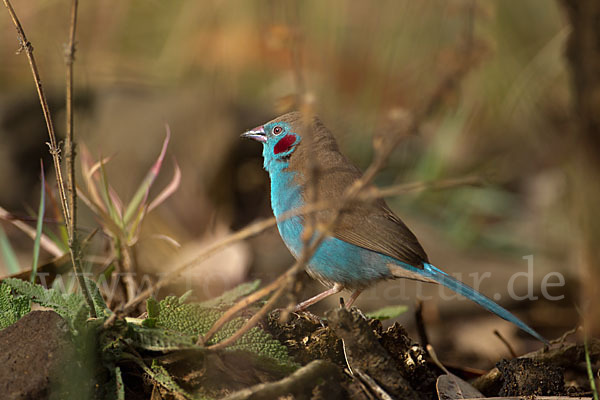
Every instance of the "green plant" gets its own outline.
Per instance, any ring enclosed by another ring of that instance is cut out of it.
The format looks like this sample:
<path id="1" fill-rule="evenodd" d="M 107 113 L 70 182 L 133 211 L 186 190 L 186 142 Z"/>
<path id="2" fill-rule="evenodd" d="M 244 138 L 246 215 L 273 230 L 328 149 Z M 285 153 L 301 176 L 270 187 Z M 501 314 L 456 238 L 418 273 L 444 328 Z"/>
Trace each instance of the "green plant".
<path id="1" fill-rule="evenodd" d="M 159 156 L 148 172 L 130 201 L 125 205 L 114 189 L 109 183 L 105 168 L 106 163 L 110 160 L 110 157 L 102 158 L 96 162 L 85 146 L 81 146 L 81 163 L 83 176 L 87 191 L 78 190 L 78 195 L 96 215 L 104 231 L 110 239 L 118 269 L 127 273 L 132 273 L 136 271 L 134 252 L 134 247 L 139 237 L 140 229 L 145 216 L 163 202 L 176 191 L 180 184 L 181 172 L 176 162 L 174 162 L 174 174 L 169 184 L 152 200 L 149 197 L 150 190 L 161 169 L 170 138 L 170 131 L 167 126 L 167 132 Z M 132 276 L 126 275 L 123 280 L 128 300 L 134 297 L 136 292 L 136 284 Z"/>
<path id="2" fill-rule="evenodd" d="M 259 285 L 259 281 L 243 284 L 214 299 L 200 303 L 185 303 L 187 296 L 175 297 L 171 296 L 159 301 L 148 299 L 148 315 L 146 319 L 129 318 L 117 321 L 107 329 L 103 328 L 103 323 L 112 313 L 106 305 L 95 283 L 86 278 L 86 282 L 90 290 L 98 318 L 88 319 L 89 310 L 84 297 L 79 293 L 64 293 L 22 280 L 9 278 L 0 285 L 0 308 L 4 311 L 0 316 L 0 328 L 4 328 L 14 323 L 29 311 L 31 302 L 53 309 L 67 322 L 80 362 L 89 365 L 93 360 L 98 360 L 109 378 L 103 385 L 105 398 L 123 398 L 124 394 L 122 372 L 123 366 L 132 362 L 139 367 L 156 386 L 176 397 L 185 398 L 198 398 L 179 384 L 180 379 L 170 373 L 167 366 L 154 357 L 148 365 L 148 355 L 160 352 L 166 355 L 183 351 L 196 353 L 194 358 L 201 359 L 207 355 L 206 346 L 196 345 L 197 335 L 204 334 L 221 315 L 239 298 L 256 290 Z M 248 332 L 234 345 L 227 348 L 224 352 L 239 357 L 265 370 L 286 374 L 296 369 L 298 365 L 288 356 L 286 348 L 262 329 L 255 327 Z M 242 316 L 227 323 L 213 338 L 212 343 L 225 339 L 238 330 L 247 321 Z M 192 388 L 201 392 L 203 388 Z"/>

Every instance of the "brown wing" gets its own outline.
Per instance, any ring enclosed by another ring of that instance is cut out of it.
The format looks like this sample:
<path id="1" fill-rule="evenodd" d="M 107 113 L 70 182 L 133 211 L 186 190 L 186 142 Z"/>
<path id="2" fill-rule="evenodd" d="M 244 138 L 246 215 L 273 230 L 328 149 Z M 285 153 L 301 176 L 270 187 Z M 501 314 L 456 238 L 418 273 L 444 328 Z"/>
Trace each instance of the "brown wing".
<path id="1" fill-rule="evenodd" d="M 360 247 L 380 253 L 418 267 L 428 260 L 427 255 L 415 236 L 401 220 L 389 208 L 383 199 L 379 199 L 372 202 L 353 206 L 348 210 L 344 212 L 334 232 L 334 237 Z M 314 137 L 312 145 L 313 149 L 309 153 L 301 142 L 290 159 L 290 169 L 300 172 L 296 178 L 296 183 L 305 186 L 309 183 L 305 180 L 308 175 L 307 167 L 309 163 L 308 156 L 317 166 L 317 186 L 318 200 L 329 200 L 334 201 L 340 198 L 346 189 L 362 176 L 362 172 L 341 154 L 331 133 L 316 119 L 313 127 Z M 316 214 L 317 223 L 327 223 L 331 217 L 331 211 L 324 211 Z"/>
<path id="2" fill-rule="evenodd" d="M 383 201 L 379 201 L 371 205 L 355 207 L 343 215 L 339 224 L 334 231 L 334 236 L 349 243 L 389 256 L 414 266 L 421 267 L 424 262 L 428 262 L 427 255 L 415 236 L 409 229 L 387 206 Z"/>

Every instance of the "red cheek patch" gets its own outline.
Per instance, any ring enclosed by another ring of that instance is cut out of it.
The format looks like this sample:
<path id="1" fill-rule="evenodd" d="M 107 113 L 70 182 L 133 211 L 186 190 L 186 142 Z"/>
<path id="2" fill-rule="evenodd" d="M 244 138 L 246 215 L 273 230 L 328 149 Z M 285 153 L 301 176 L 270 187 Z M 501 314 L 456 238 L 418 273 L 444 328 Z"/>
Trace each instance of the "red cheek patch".
<path id="1" fill-rule="evenodd" d="M 289 150 L 296 140 L 295 136 L 291 135 L 286 135 L 286 136 L 279 140 L 279 142 L 275 145 L 274 150 L 274 154 L 278 154 L 286 151 Z"/>

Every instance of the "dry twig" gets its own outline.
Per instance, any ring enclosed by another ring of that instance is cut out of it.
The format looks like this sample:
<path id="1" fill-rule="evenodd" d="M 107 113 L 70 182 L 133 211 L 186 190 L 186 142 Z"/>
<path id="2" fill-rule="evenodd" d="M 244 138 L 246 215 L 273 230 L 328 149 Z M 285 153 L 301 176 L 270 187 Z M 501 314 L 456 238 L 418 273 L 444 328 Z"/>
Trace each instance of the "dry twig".
<path id="1" fill-rule="evenodd" d="M 28 59 L 42 108 L 49 136 L 49 151 L 52 157 L 57 180 L 58 189 L 63 213 L 68 232 L 71 232 L 70 228 L 73 216 L 67 200 L 64 182 L 60 165 L 60 153 L 48 104 L 42 85 L 36 62 L 33 53 L 33 47 L 27 38 L 19 20 L 9 0 L 3 0 L 17 31 L 17 37 L 20 44 L 19 52 L 24 50 Z M 69 241 L 71 257 L 76 276 L 82 292 L 90 310 L 90 314 L 94 319 L 96 315 L 94 304 L 86 284 L 81 266 L 81 261 L 78 252 L 71 246 L 73 238 L 69 235 Z M 71 29 L 74 36 L 76 18 L 72 18 L 71 23 Z M 76 12 L 76 7 L 72 12 Z"/>

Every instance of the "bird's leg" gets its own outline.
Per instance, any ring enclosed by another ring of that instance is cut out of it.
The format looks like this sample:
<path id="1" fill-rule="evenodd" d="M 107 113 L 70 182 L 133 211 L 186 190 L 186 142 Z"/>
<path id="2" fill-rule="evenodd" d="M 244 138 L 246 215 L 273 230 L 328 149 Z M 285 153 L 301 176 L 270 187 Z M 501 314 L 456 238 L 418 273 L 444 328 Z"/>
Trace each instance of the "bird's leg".
<path id="1" fill-rule="evenodd" d="M 357 298 L 362 292 L 363 291 L 362 289 L 358 289 L 353 292 L 348 301 L 346 304 L 346 308 L 349 310 Z"/>
<path id="2" fill-rule="evenodd" d="M 316 303 L 330 296 L 340 292 L 344 287 L 336 282 L 333 287 L 304 301 L 300 303 L 294 308 L 294 312 L 302 311 L 311 305 Z"/>

